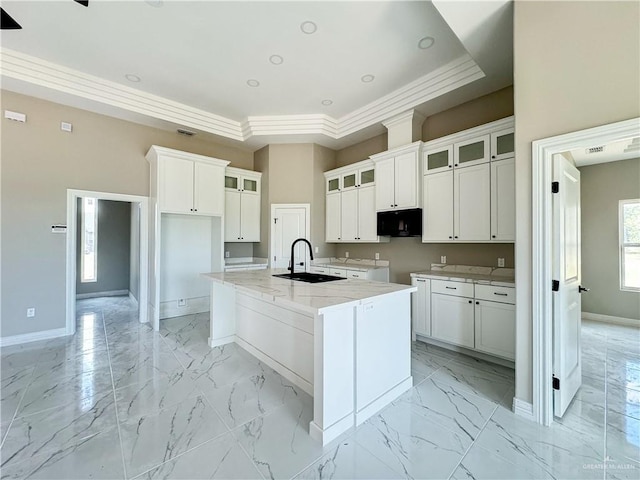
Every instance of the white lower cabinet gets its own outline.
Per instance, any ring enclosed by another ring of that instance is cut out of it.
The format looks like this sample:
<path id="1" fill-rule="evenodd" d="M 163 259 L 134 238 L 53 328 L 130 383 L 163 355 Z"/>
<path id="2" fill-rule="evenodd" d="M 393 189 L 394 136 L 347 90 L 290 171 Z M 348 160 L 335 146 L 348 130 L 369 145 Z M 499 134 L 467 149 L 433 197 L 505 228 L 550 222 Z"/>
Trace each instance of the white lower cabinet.
<path id="1" fill-rule="evenodd" d="M 513 360 L 515 359 L 515 305 L 490 301 L 480 300 L 475 300 L 475 349 L 487 353 L 499 356 Z"/>
<path id="2" fill-rule="evenodd" d="M 470 348 L 474 348 L 474 315 L 473 300 L 469 298 L 434 293 L 431 297 L 432 309 L 432 326 L 431 336 L 436 339 L 462 346 Z"/>
<path id="3" fill-rule="evenodd" d="M 309 273 L 315 273 L 336 276 L 343 278 L 360 279 L 373 281 L 388 282 L 389 270 L 388 268 L 352 268 L 343 268 L 326 265 L 312 265 L 309 269 Z"/>
<path id="4" fill-rule="evenodd" d="M 431 279 L 412 276 L 412 285 L 417 287 L 417 292 L 412 294 L 412 318 L 413 330 L 415 334 L 511 360 L 515 360 L 515 288 L 511 287 L 476 284 L 465 282 Z"/>
<path id="5" fill-rule="evenodd" d="M 417 291 L 412 294 L 412 321 L 413 331 L 415 334 L 429 336 L 431 335 L 431 280 L 422 278 L 412 278 L 412 285 L 417 287 Z"/>

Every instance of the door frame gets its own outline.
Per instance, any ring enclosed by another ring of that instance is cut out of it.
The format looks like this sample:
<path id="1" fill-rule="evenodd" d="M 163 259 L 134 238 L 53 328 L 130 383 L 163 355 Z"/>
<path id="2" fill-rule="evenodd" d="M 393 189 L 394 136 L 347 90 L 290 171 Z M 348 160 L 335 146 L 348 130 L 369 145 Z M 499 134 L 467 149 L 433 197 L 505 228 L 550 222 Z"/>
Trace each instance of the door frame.
<path id="1" fill-rule="evenodd" d="M 275 254 L 274 247 L 275 243 L 273 240 L 275 233 L 274 228 L 275 230 L 275 210 L 278 208 L 301 208 L 305 209 L 305 227 L 309 241 L 311 242 L 310 215 L 310 203 L 305 203 L 303 204 L 271 204 L 270 219 L 269 253 L 269 264 L 270 268 L 273 268 L 271 258 L 274 258 Z"/>
<path id="2" fill-rule="evenodd" d="M 552 335 L 553 327 L 552 292 L 552 244 L 553 220 L 551 183 L 553 178 L 553 155 L 579 148 L 586 148 L 634 137 L 640 135 L 640 117 L 543 139 L 532 142 L 532 300 L 533 366 L 532 378 L 533 382 L 533 417 L 536 422 L 548 426 L 553 422 L 553 391 L 552 387 L 553 353 Z"/>
<path id="3" fill-rule="evenodd" d="M 148 227 L 149 201 L 148 197 L 132 195 L 71 189 L 67 189 L 67 225 L 66 248 L 66 335 L 73 335 L 76 330 L 76 280 L 77 267 L 76 252 L 77 244 L 76 240 L 77 234 L 77 199 L 83 197 L 92 197 L 101 200 L 108 200 L 134 203 L 140 206 L 140 221 L 139 296 L 138 300 L 139 310 L 139 320 L 141 324 L 147 321 L 148 293 L 148 254 L 149 244 Z"/>

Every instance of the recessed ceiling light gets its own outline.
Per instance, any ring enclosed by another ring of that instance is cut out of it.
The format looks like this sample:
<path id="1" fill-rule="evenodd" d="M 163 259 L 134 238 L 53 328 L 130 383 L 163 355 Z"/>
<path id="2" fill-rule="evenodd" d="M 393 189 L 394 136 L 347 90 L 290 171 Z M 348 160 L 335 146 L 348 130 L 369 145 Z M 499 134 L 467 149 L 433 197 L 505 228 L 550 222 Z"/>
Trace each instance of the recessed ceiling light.
<path id="1" fill-rule="evenodd" d="M 246 82 L 248 86 L 253 87 L 258 87 L 260 84 L 261 83 L 257 80 L 253 79 L 250 79 Z"/>
<path id="2" fill-rule="evenodd" d="M 125 77 L 128 81 L 135 83 L 137 83 L 141 81 L 141 79 L 139 76 L 132 74 L 126 74 Z"/>
<path id="3" fill-rule="evenodd" d="M 306 34 L 311 34 L 315 33 L 317 29 L 317 25 L 314 22 L 310 21 L 304 21 L 300 26 L 301 31 Z"/>
<path id="4" fill-rule="evenodd" d="M 269 57 L 269 60 L 272 64 L 277 65 L 281 65 L 284 61 L 283 57 L 279 55 L 273 55 Z"/>
<path id="5" fill-rule="evenodd" d="M 433 46 L 435 40 L 433 37 L 427 36 L 423 38 L 418 42 L 418 47 L 421 49 L 427 49 Z"/>
<path id="6" fill-rule="evenodd" d="M 162 0 L 145 0 L 145 4 L 146 3 L 151 6 L 156 8 L 163 7 L 164 5 L 164 1 Z"/>
<path id="7" fill-rule="evenodd" d="M 333 103 L 333 101 L 329 99 L 324 99 L 326 100 L 322 100 L 321 104 L 327 106 L 334 104 Z"/>
<path id="8" fill-rule="evenodd" d="M 365 83 L 371 83 L 375 78 L 375 76 L 370 74 L 366 74 L 361 77 L 361 81 Z"/>

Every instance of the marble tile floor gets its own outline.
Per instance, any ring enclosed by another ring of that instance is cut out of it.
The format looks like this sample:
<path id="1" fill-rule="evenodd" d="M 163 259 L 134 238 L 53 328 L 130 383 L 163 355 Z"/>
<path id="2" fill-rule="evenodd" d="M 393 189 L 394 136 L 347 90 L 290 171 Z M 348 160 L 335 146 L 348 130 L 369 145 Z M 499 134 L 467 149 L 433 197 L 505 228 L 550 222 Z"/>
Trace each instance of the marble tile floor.
<path id="1" fill-rule="evenodd" d="M 199 314 L 163 320 L 159 334 L 137 322 L 137 312 L 126 296 L 78 301 L 78 330 L 76 336 L 1 349 L 1 478 L 66 478 L 287 479 L 333 478 L 340 479 L 543 479 L 640 478 L 640 336 L 635 329 L 583 322 L 583 386 L 564 418 L 547 429 L 513 415 L 510 410 L 514 389 L 514 374 L 510 369 L 416 342 L 411 350 L 414 388 L 366 422 L 325 447 L 310 439 L 307 427 L 312 415 L 312 398 L 240 348 L 233 345 L 212 349 L 207 346 L 208 314 Z"/>

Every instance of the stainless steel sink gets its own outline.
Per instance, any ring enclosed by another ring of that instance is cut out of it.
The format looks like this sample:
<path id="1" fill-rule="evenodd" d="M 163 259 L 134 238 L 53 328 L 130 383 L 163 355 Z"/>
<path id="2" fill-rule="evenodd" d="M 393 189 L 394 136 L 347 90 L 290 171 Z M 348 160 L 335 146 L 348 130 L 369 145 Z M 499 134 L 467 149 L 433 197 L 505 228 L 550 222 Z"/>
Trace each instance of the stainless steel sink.
<path id="1" fill-rule="evenodd" d="M 313 273 L 305 272 L 297 272 L 295 273 L 275 274 L 274 277 L 304 282 L 309 283 L 321 283 L 334 281 L 341 280 L 345 278 L 336 276 Z"/>

